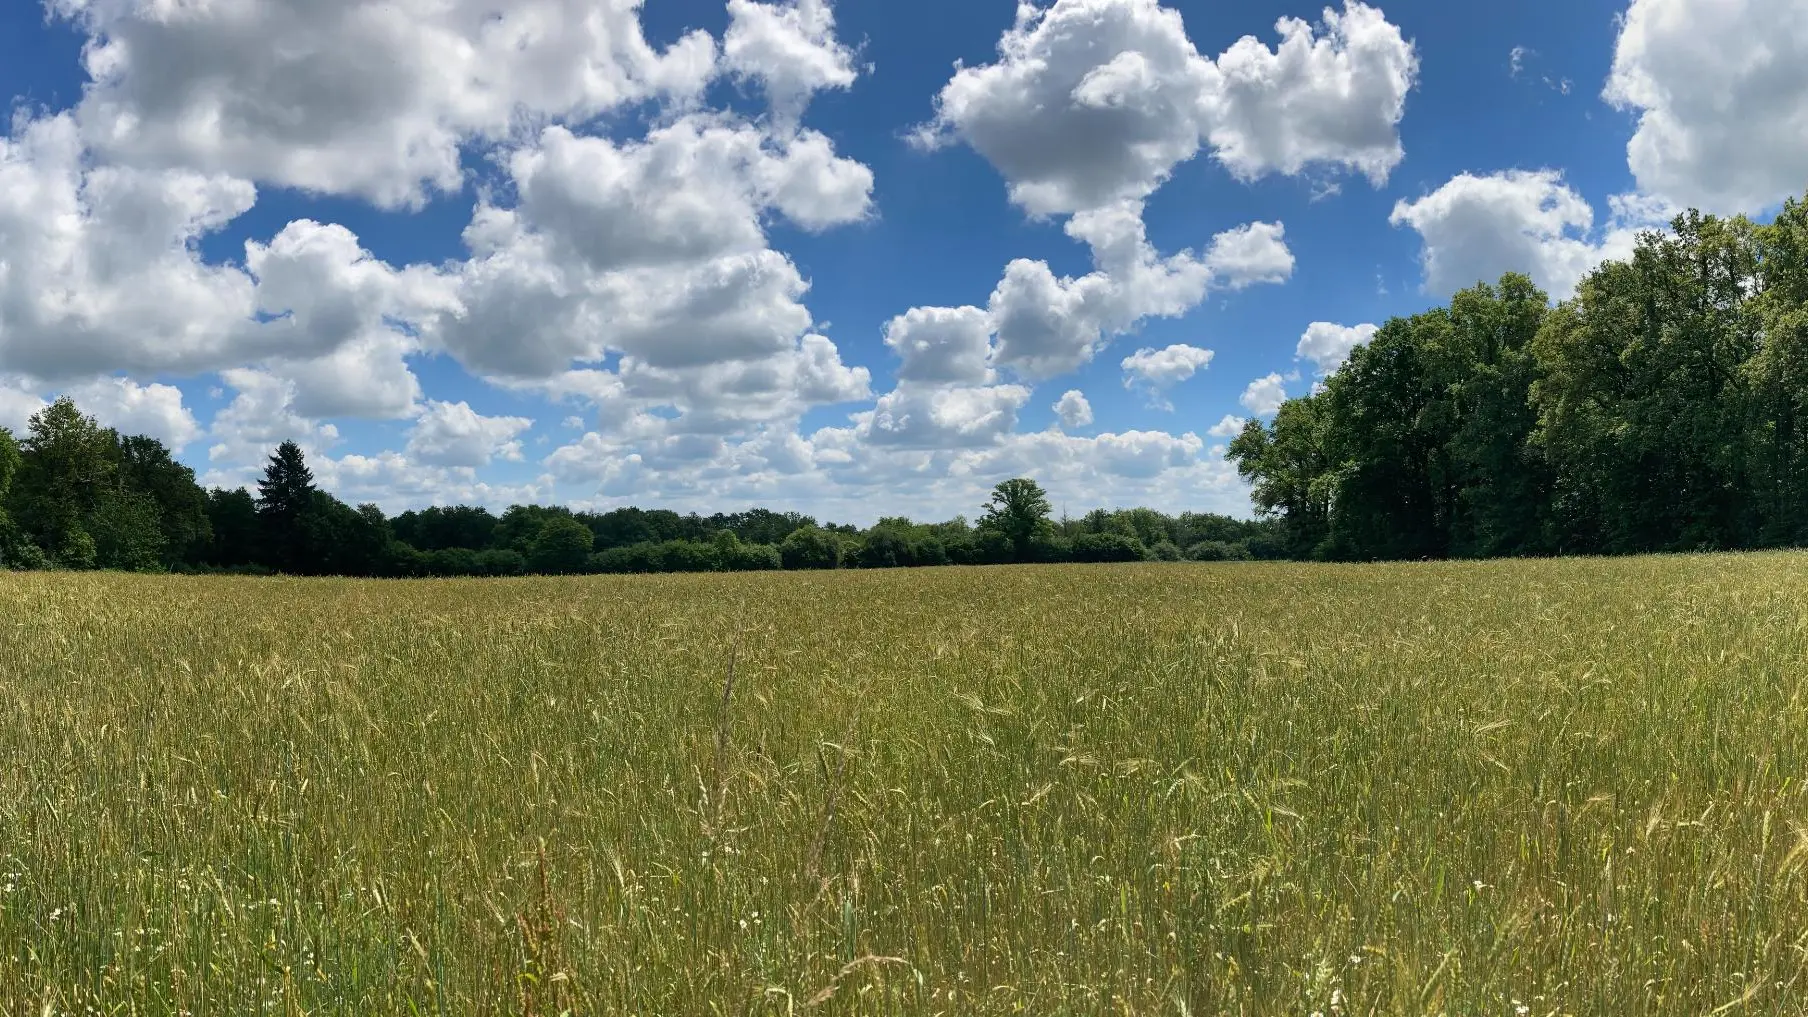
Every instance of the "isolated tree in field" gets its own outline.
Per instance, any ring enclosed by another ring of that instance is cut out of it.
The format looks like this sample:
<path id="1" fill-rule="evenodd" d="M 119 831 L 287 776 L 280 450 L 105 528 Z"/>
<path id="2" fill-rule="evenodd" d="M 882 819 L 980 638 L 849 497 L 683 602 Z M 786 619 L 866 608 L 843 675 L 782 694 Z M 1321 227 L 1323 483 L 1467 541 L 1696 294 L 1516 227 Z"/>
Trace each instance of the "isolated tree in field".
<path id="1" fill-rule="evenodd" d="M 259 482 L 258 510 L 265 538 L 266 564 L 287 571 L 307 571 L 305 520 L 315 505 L 316 489 L 303 452 L 293 441 L 284 441 L 269 459 L 263 478 Z"/>
<path id="2" fill-rule="evenodd" d="M 532 571 L 547 574 L 572 574 L 584 571 L 594 544 L 594 536 L 587 526 L 568 516 L 558 516 L 546 521 L 532 543 L 528 559 Z"/>
<path id="3" fill-rule="evenodd" d="M 1045 491 L 1035 481 L 1025 478 L 1016 478 L 1001 483 L 994 489 L 979 525 L 982 530 L 998 533 L 1007 539 L 1017 560 L 1026 561 L 1034 558 L 1036 546 L 1053 538 L 1052 508 Z"/>

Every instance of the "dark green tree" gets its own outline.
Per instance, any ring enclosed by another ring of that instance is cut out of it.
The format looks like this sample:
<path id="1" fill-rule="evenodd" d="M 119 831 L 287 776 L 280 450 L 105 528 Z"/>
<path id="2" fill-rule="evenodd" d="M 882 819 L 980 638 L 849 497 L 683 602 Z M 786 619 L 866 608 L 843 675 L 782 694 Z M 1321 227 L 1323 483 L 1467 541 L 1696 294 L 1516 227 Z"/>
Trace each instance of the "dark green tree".
<path id="1" fill-rule="evenodd" d="M 37 557 L 35 545 L 30 545 L 13 521 L 7 507 L 12 481 L 21 466 L 21 452 L 10 430 L 0 426 L 0 568 L 19 567 L 34 564 Z"/>
<path id="2" fill-rule="evenodd" d="M 64 396 L 31 418 L 9 501 L 13 520 L 37 546 L 61 553 L 66 546 L 75 549 L 74 560 L 85 560 L 92 543 L 85 528 L 104 499 L 117 489 L 116 436 L 79 411 L 73 401 Z M 82 531 L 83 540 L 70 541 L 76 530 Z"/>
<path id="3" fill-rule="evenodd" d="M 269 558 L 263 549 L 264 533 L 259 517 L 257 502 L 249 492 L 241 488 L 229 490 L 214 489 L 208 493 L 206 507 L 209 524 L 210 540 L 203 559 L 206 564 L 219 568 L 236 568 L 261 564 Z"/>
<path id="4" fill-rule="evenodd" d="M 590 529 L 570 516 L 556 516 L 546 521 L 532 543 L 527 557 L 529 568 L 538 573 L 555 575 L 580 573 L 585 569 L 594 544 L 594 537 Z"/>
<path id="5" fill-rule="evenodd" d="M 281 571 L 297 574 L 317 573 L 321 564 L 314 554 L 317 549 L 311 539 L 319 531 L 310 532 L 309 515 L 319 507 L 313 476 L 306 463 L 304 453 L 294 441 L 284 441 L 269 458 L 263 477 L 259 482 L 258 510 L 263 532 L 264 564 Z"/>
<path id="6" fill-rule="evenodd" d="M 196 482 L 193 469 L 178 462 L 161 442 L 147 436 L 130 436 L 119 442 L 119 478 L 122 489 L 148 499 L 154 507 L 162 550 L 158 558 L 164 567 L 176 568 L 188 563 L 198 563 L 206 557 L 213 536 L 206 493 Z M 98 543 L 105 545 L 97 529 L 95 535 Z"/>
<path id="7" fill-rule="evenodd" d="M 779 546 L 784 568 L 794 570 L 836 569 L 841 565 L 842 545 L 834 534 L 812 525 L 800 528 L 789 534 Z"/>
<path id="8" fill-rule="evenodd" d="M 1329 533 L 1331 494 L 1336 482 L 1327 447 L 1328 429 L 1327 398 L 1322 394 L 1289 400 L 1280 409 L 1271 425 L 1252 418 L 1226 451 L 1243 478 L 1251 483 L 1252 499 L 1259 511 L 1279 521 L 1281 543 L 1290 558 L 1316 557 Z"/>
<path id="9" fill-rule="evenodd" d="M 166 541 L 156 500 L 147 492 L 125 489 L 112 492 L 106 496 L 88 521 L 86 529 L 92 540 L 95 564 L 102 568 L 129 571 L 156 571 L 165 567 Z"/>
<path id="10" fill-rule="evenodd" d="M 1039 557 L 1038 546 L 1047 543 L 1054 535 L 1051 506 L 1046 493 L 1035 481 L 1025 478 L 1015 478 L 1001 483 L 995 487 L 980 522 L 980 529 L 1002 535 L 1010 546 L 1012 556 L 1018 561 L 1032 561 Z"/>

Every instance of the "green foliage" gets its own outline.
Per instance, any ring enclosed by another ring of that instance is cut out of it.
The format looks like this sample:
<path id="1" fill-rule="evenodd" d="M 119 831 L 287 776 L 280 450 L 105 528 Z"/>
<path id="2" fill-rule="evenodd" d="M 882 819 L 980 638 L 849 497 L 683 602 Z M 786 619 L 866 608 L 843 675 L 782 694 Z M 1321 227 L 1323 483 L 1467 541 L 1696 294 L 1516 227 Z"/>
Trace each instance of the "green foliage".
<path id="1" fill-rule="evenodd" d="M 1185 551 L 1186 560 L 1199 562 L 1249 561 L 1253 556 L 1247 545 L 1215 540 L 1206 540 L 1194 544 Z"/>
<path id="2" fill-rule="evenodd" d="M 1144 561 L 1148 556 L 1147 550 L 1140 540 L 1133 535 L 1120 532 L 1103 532 L 1099 533 L 1084 533 L 1074 538 L 1072 546 L 1072 560 L 1079 562 L 1102 563 Z"/>
<path id="3" fill-rule="evenodd" d="M 506 549 L 491 549 L 477 553 L 475 561 L 478 575 L 495 577 L 516 576 L 524 574 L 527 569 L 526 559 L 517 552 Z"/>
<path id="4" fill-rule="evenodd" d="M 119 475 L 122 488 L 149 499 L 155 527 L 160 531 L 158 565 L 169 568 L 203 559 L 208 552 L 213 536 L 207 495 L 196 482 L 194 471 L 174 458 L 166 447 L 156 440 L 145 436 L 130 436 L 119 442 Z M 104 544 L 96 528 L 96 539 Z"/>
<path id="5" fill-rule="evenodd" d="M 229 490 L 214 489 L 206 494 L 206 506 L 210 535 L 209 544 L 203 558 L 206 564 L 219 568 L 262 562 L 269 558 L 264 549 L 264 531 L 258 515 L 257 502 L 249 492 L 241 488 Z"/>
<path id="6" fill-rule="evenodd" d="M 1808 207 L 1792 200 L 1770 225 L 1687 212 L 1666 232 L 1643 235 L 1628 259 L 1604 263 L 1584 278 L 1574 297 L 1553 308 L 1528 279 L 1516 275 L 1457 294 L 1449 307 L 1389 322 L 1316 395 L 1288 402 L 1271 425 L 1253 421 L 1228 449 L 1263 512 L 1279 522 L 1291 555 L 1351 559 L 1653 552 L 1808 544 Z"/>
<path id="7" fill-rule="evenodd" d="M 148 492 L 126 490 L 115 493 L 106 498 L 92 515 L 90 523 L 94 561 L 101 568 L 129 571 L 157 571 L 163 567 L 166 538 L 161 526 L 158 504 Z"/>
<path id="8" fill-rule="evenodd" d="M 58 558 L 80 560 L 93 543 L 84 531 L 80 540 L 72 540 L 76 531 L 83 531 L 107 495 L 117 489 L 117 436 L 83 415 L 66 396 L 32 417 L 27 436 L 20 446 L 21 455 L 8 500 L 12 519 L 37 546 L 58 548 Z"/>
<path id="9" fill-rule="evenodd" d="M 531 560 L 534 545 L 545 526 L 554 519 L 572 519 L 572 512 L 562 507 L 546 507 L 535 505 L 515 505 L 507 509 L 494 527 L 491 546 L 513 550 Z M 594 548 L 596 538 L 592 535 L 592 544 Z"/>
<path id="10" fill-rule="evenodd" d="M 92 570 L 99 566 L 97 545 L 93 538 L 80 525 L 74 525 L 65 531 L 62 542 L 57 548 L 56 563 L 58 567 L 73 570 Z"/>
<path id="11" fill-rule="evenodd" d="M 1055 534 L 1050 517 L 1052 509 L 1046 493 L 1035 481 L 1025 478 L 1014 478 L 996 486 L 986 506 L 980 524 L 981 531 L 1002 535 L 1009 547 L 1009 556 L 1016 561 L 1033 561 L 1039 557 L 1038 546 L 1049 542 Z"/>
<path id="12" fill-rule="evenodd" d="M 1281 530 L 1280 541 L 1290 557 L 1304 558 L 1316 555 L 1328 535 L 1332 498 L 1336 480 L 1328 448 L 1327 399 L 1323 394 L 1290 400 L 1281 406 L 1271 427 L 1253 418 L 1227 448 L 1227 456 L 1236 462 L 1239 474 L 1252 485 L 1252 499 L 1259 510 L 1279 519 Z"/>
<path id="13" fill-rule="evenodd" d="M 837 569 L 841 563 L 841 543 L 836 537 L 814 526 L 806 526 L 790 533 L 780 545 L 781 560 L 785 568 L 795 570 Z"/>
<path id="14" fill-rule="evenodd" d="M 28 556 L 25 547 L 33 547 L 13 522 L 7 508 L 7 498 L 11 483 L 21 464 L 21 453 L 9 429 L 0 426 L 0 568 L 25 568 Z"/>
<path id="15" fill-rule="evenodd" d="M 422 510 L 405 512 L 391 522 L 396 538 L 422 551 L 436 551 L 453 548 L 480 549 L 492 546 L 499 520 L 487 509 L 469 506 L 434 507 Z"/>
<path id="16" fill-rule="evenodd" d="M 319 574 L 322 564 L 316 556 L 317 545 L 314 537 L 324 535 L 323 528 L 311 526 L 309 516 L 318 506 L 311 470 L 306 465 L 304 453 L 294 441 L 284 441 L 270 457 L 259 485 L 257 505 L 262 533 L 260 547 L 265 556 L 261 564 L 295 574 Z"/>
<path id="17" fill-rule="evenodd" d="M 556 515 L 545 520 L 531 544 L 526 556 L 528 567 L 534 572 L 553 575 L 578 573 L 584 571 L 593 547 L 594 538 L 589 528 L 567 515 Z"/>
<path id="18" fill-rule="evenodd" d="M 22 455 L 16 440 L 10 430 L 0 426 L 0 506 L 4 505 L 13 480 L 21 465 Z"/>

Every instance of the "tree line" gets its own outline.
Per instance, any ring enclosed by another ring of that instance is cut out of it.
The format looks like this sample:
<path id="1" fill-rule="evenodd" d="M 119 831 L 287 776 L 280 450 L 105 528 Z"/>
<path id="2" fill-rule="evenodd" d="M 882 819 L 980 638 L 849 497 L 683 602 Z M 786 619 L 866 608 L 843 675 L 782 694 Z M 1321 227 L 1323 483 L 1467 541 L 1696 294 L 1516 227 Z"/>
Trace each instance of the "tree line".
<path id="1" fill-rule="evenodd" d="M 1332 561 L 1733 550 L 1808 545 L 1808 205 L 1791 200 L 1769 225 L 1690 212 L 1639 239 L 1629 259 L 1605 262 L 1587 275 L 1573 297 L 1553 307 L 1527 277 L 1516 274 L 1458 293 L 1448 306 L 1391 321 L 1312 394 L 1285 403 L 1271 423 L 1251 421 L 1228 448 L 1261 511 L 1277 523 L 1288 556 Z"/>
<path id="2" fill-rule="evenodd" d="M 1063 561 L 1238 560 L 1279 557 L 1284 551 L 1278 523 L 1193 513 L 1171 516 L 1148 509 L 1094 511 L 1080 519 L 1054 519 L 1046 493 L 1032 480 L 1014 479 L 998 485 L 976 524 L 961 517 L 935 524 L 891 516 L 866 529 L 765 509 L 707 516 L 629 507 L 601 513 L 519 504 L 498 515 L 476 506 L 433 507 L 390 518 L 376 505 L 350 506 L 317 486 L 300 447 L 286 441 L 270 457 L 256 489 L 202 489 L 193 472 L 152 437 L 120 436 L 63 398 L 34 416 L 21 438 L 0 427 L 0 567 L 403 577 L 869 568 Z"/>

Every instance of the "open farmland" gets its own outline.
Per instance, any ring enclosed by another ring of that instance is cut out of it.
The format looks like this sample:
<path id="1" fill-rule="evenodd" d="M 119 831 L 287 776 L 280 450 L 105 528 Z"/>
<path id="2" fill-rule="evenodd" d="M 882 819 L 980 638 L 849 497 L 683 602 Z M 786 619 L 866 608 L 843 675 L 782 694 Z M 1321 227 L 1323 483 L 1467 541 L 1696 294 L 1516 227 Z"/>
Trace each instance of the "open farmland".
<path id="1" fill-rule="evenodd" d="M 1777 555 L 1400 566 L 1079 566 L 731 576 L 408 582 L 0 574 L 0 1014 L 792 1014 L 1551 1014 L 1798 1013 L 1808 993 L 1808 556 Z"/>

